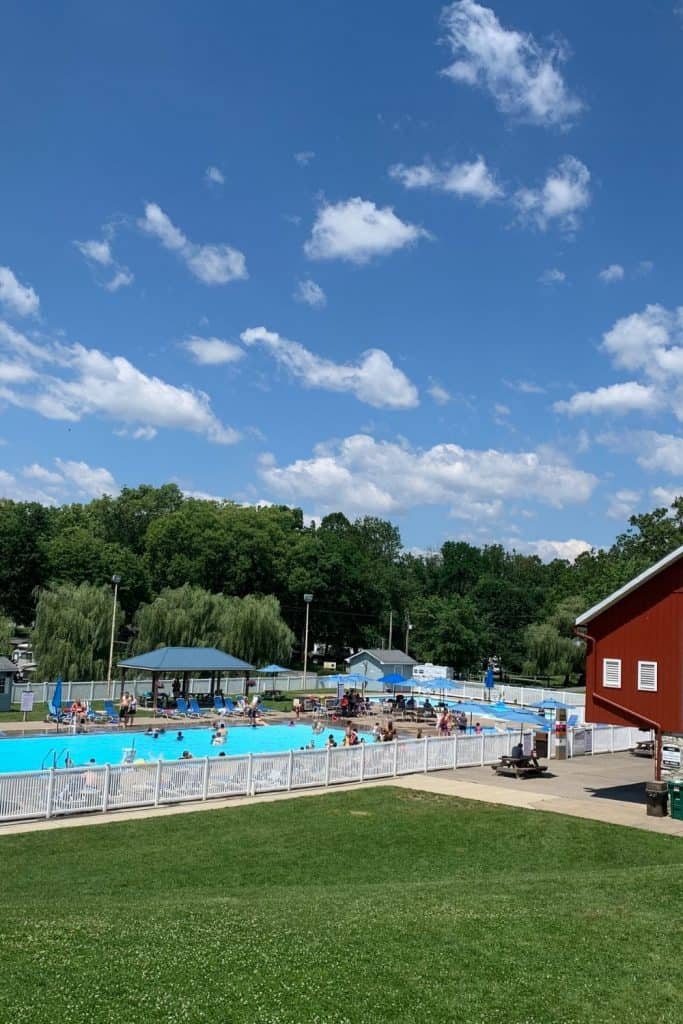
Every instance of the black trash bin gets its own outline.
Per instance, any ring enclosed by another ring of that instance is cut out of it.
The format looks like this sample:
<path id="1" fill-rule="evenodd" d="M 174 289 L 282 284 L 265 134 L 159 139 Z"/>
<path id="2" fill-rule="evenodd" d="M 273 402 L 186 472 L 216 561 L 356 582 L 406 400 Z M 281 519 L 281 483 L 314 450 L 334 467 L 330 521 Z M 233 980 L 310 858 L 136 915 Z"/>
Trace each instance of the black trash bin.
<path id="1" fill-rule="evenodd" d="M 645 787 L 646 796 L 647 812 L 647 816 L 663 817 L 667 816 L 668 790 L 667 782 L 652 781 L 647 783 Z"/>
<path id="2" fill-rule="evenodd" d="M 548 733 L 544 732 L 536 732 L 534 738 L 534 744 L 538 758 L 548 758 Z"/>

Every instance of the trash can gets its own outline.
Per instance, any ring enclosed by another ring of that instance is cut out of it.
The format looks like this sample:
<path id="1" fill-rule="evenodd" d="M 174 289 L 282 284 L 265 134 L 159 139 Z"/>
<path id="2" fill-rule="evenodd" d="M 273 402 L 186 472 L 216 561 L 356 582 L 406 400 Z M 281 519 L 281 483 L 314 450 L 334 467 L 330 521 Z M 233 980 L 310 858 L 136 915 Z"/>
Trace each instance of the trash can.
<path id="1" fill-rule="evenodd" d="M 646 795 L 647 812 L 647 816 L 664 817 L 667 815 L 668 791 L 668 786 L 666 782 L 661 782 L 653 781 L 646 783 L 645 789 Z"/>
<path id="2" fill-rule="evenodd" d="M 678 779 L 669 781 L 668 786 L 668 792 L 670 804 L 670 816 L 675 819 L 679 820 L 683 820 L 683 780 Z"/>

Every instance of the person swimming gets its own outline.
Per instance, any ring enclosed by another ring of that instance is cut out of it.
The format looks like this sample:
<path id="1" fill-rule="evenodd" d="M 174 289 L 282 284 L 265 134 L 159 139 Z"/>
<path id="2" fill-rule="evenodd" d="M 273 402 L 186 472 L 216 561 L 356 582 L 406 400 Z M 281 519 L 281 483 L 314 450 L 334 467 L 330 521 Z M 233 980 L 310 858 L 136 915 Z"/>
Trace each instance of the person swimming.
<path id="1" fill-rule="evenodd" d="M 184 739 L 184 735 L 181 730 L 177 732 L 176 739 L 177 741 L 181 741 Z"/>

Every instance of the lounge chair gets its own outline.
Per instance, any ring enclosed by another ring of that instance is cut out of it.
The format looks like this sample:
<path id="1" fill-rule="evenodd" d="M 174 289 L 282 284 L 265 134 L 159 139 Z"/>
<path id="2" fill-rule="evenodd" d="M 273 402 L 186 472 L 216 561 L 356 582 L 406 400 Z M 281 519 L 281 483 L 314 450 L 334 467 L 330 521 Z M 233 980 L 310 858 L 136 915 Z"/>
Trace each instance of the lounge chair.
<path id="1" fill-rule="evenodd" d="M 182 697 L 176 697 L 176 706 L 175 710 L 176 716 L 192 717 L 186 699 Z"/>
<path id="2" fill-rule="evenodd" d="M 114 706 L 112 701 L 104 699 L 104 712 L 108 717 L 113 724 L 117 724 L 121 721 L 117 711 Z"/>
<path id="3" fill-rule="evenodd" d="M 189 714 L 194 717 L 205 717 L 211 713 L 207 710 L 202 710 L 200 707 L 196 698 L 191 698 L 189 701 Z"/>
<path id="4" fill-rule="evenodd" d="M 48 701 L 48 710 L 47 721 L 51 721 L 59 724 L 71 722 L 71 714 L 67 712 L 62 711 L 61 707 L 57 707 L 50 701 Z"/>
<path id="5" fill-rule="evenodd" d="M 214 695 L 213 699 L 214 707 L 215 711 L 220 714 L 225 714 L 227 709 L 223 698 L 216 695 Z"/>
<path id="6" fill-rule="evenodd" d="M 225 710 L 228 715 L 243 714 L 243 711 L 237 708 L 233 701 L 227 696 L 224 701 Z"/>

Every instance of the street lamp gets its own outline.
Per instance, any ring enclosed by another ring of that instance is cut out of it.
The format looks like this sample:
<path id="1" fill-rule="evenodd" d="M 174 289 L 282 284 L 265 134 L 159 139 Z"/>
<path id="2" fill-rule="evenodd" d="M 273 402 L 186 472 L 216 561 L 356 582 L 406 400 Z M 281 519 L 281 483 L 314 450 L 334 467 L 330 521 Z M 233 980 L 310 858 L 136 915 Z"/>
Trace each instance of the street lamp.
<path id="1" fill-rule="evenodd" d="M 112 670 L 114 642 L 116 618 L 116 614 L 118 587 L 121 582 L 121 576 L 117 575 L 112 575 L 111 580 L 114 586 L 113 607 L 112 612 L 111 633 L 107 680 L 107 692 L 110 698 L 113 696 L 112 689 Z"/>
<path id="2" fill-rule="evenodd" d="M 306 606 L 305 629 L 304 654 L 303 690 L 306 690 L 307 686 L 307 671 L 308 649 L 309 616 L 310 606 L 313 599 L 313 594 L 305 593 L 303 597 Z"/>

